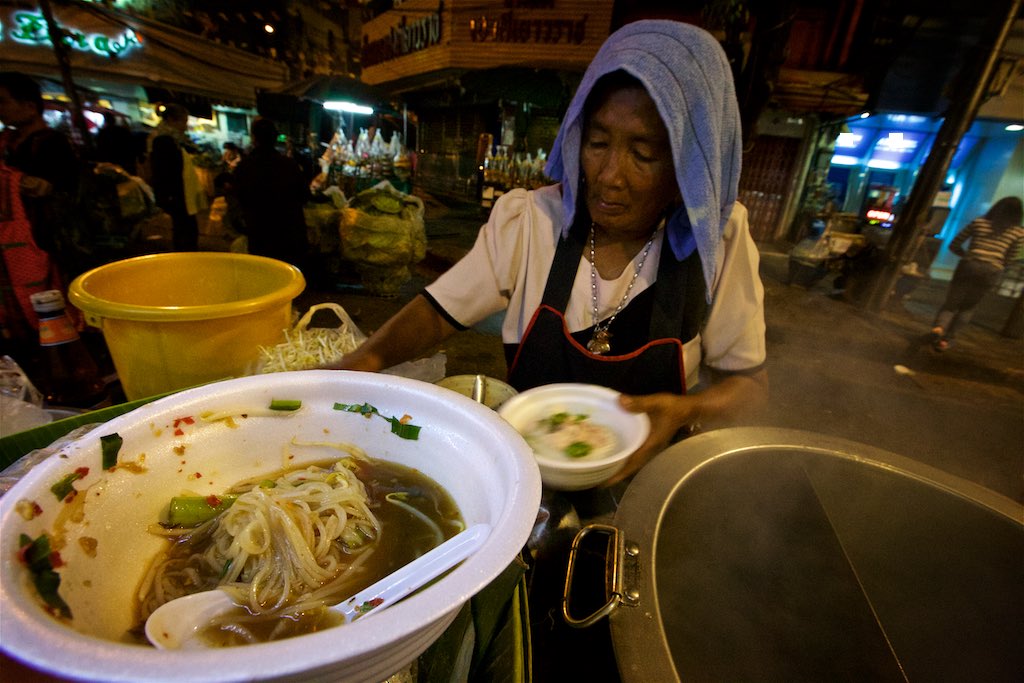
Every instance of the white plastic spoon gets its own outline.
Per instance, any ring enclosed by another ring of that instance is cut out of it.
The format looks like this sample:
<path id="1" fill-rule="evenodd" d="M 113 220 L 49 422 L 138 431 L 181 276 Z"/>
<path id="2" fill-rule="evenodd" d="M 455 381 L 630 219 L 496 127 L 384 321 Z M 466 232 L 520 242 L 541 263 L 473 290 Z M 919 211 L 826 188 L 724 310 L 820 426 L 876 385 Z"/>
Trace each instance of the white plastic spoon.
<path id="1" fill-rule="evenodd" d="M 490 524 L 477 524 L 465 530 L 344 601 L 328 608 L 342 614 L 346 623 L 365 615 L 378 612 L 396 602 L 453 567 L 476 551 L 486 539 L 490 531 Z M 157 649 L 203 648 L 210 647 L 197 635 L 215 617 L 230 610 L 238 608 L 226 592 L 218 589 L 193 594 L 169 601 L 154 611 L 146 621 L 145 630 L 147 638 Z"/>

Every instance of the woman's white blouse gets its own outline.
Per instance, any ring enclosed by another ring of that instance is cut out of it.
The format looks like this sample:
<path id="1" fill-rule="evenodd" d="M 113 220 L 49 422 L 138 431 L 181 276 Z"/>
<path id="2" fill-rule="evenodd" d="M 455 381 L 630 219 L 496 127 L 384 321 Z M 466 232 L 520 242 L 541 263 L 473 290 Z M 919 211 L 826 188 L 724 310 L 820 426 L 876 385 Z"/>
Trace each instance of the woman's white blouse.
<path id="1" fill-rule="evenodd" d="M 534 191 L 515 189 L 497 200 L 471 251 L 426 289 L 447 314 L 467 328 L 502 309 L 506 311 L 502 329 L 503 343 L 519 343 L 541 301 L 560 231 L 556 221 L 561 211 L 561 199 L 557 184 Z M 758 273 L 759 254 L 749 232 L 746 208 L 736 203 L 724 232 L 717 279 L 707 321 L 700 334 L 683 346 L 688 389 L 698 382 L 701 363 L 721 371 L 741 371 L 759 367 L 765 360 L 764 290 Z M 593 326 L 590 264 L 582 257 L 565 315 L 571 333 Z M 598 319 L 604 319 L 616 309 L 632 279 L 635 269 L 635 260 L 614 280 L 605 280 L 598 276 Z M 659 230 L 632 290 L 630 300 L 651 285 L 656 278 L 664 231 Z"/>

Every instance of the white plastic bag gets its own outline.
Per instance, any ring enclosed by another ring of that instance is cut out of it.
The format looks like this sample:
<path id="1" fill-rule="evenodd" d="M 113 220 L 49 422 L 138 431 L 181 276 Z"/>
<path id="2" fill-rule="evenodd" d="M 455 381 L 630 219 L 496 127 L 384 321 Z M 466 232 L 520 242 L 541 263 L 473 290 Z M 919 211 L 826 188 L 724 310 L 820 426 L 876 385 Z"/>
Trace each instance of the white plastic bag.
<path id="1" fill-rule="evenodd" d="M 309 308 L 303 317 L 289 330 L 285 330 L 285 341 L 269 349 L 260 346 L 261 356 L 258 371 L 261 375 L 266 373 L 317 368 L 340 361 L 344 355 L 354 350 L 365 341 L 366 336 L 355 324 L 342 306 L 334 303 L 322 303 Z M 339 326 L 331 328 L 309 328 L 314 313 L 321 310 L 330 310 L 339 318 Z"/>

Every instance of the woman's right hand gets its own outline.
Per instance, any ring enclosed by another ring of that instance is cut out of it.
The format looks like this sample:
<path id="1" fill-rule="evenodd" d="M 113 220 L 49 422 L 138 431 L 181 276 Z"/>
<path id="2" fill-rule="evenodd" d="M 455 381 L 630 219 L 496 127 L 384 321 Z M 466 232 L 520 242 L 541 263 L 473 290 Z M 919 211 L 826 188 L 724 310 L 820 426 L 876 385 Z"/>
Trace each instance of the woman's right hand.
<path id="1" fill-rule="evenodd" d="M 700 400 L 697 396 L 682 396 L 670 393 L 659 393 L 641 396 L 622 395 L 619 400 L 620 405 L 631 412 L 648 414 L 651 427 L 647 440 L 629 457 L 625 466 L 602 486 L 611 486 L 631 476 L 641 469 L 651 458 L 669 446 L 677 433 L 682 429 L 695 430 L 698 426 L 701 411 Z"/>
<path id="2" fill-rule="evenodd" d="M 768 389 L 767 371 L 763 367 L 748 373 L 712 373 L 714 383 L 705 390 L 687 395 L 660 393 L 645 395 L 621 395 L 618 403 L 631 412 L 646 413 L 650 419 L 651 430 L 647 440 L 630 457 L 625 467 L 603 486 L 610 486 L 634 474 L 653 457 L 669 446 L 678 433 L 692 433 L 709 424 L 717 426 L 736 420 L 746 411 L 755 409 L 767 401 Z"/>

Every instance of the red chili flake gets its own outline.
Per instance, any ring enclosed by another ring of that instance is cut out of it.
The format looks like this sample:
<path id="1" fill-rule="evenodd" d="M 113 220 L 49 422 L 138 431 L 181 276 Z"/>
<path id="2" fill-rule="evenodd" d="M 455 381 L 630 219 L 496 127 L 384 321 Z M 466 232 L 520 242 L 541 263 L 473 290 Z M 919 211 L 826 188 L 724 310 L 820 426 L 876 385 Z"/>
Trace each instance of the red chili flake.
<path id="1" fill-rule="evenodd" d="M 190 425 L 194 424 L 195 420 L 190 416 L 186 416 L 184 417 L 176 418 L 173 422 L 174 431 L 174 435 L 179 436 L 183 435 L 184 433 L 182 429 L 180 429 L 180 424 Z"/>
<path id="2" fill-rule="evenodd" d="M 38 516 L 42 514 L 43 510 L 41 506 L 33 500 L 31 504 L 32 508 L 32 512 L 33 516 Z"/>
<path id="3" fill-rule="evenodd" d="M 211 495 L 205 498 L 208 505 L 212 508 L 216 508 L 220 506 L 222 501 L 215 495 Z"/>
<path id="4" fill-rule="evenodd" d="M 370 611 L 378 606 L 383 603 L 383 598 L 378 597 L 371 600 L 364 602 L 357 606 L 356 611 L 360 614 L 364 614 Z"/>
<path id="5" fill-rule="evenodd" d="M 61 557 L 59 551 L 52 551 L 49 556 L 49 560 L 52 568 L 56 569 L 64 565 L 64 562 Z"/>
<path id="6" fill-rule="evenodd" d="M 198 472 L 197 471 L 194 475 L 195 478 L 202 478 L 202 474 Z"/>
<path id="7" fill-rule="evenodd" d="M 79 467 L 74 470 L 75 474 L 79 475 L 80 478 L 83 478 L 89 475 L 89 467 Z"/>
<path id="8" fill-rule="evenodd" d="M 17 554 L 18 560 L 20 563 L 28 565 L 27 555 L 32 547 L 33 543 L 26 543 L 20 547 Z"/>
<path id="9" fill-rule="evenodd" d="M 72 489 L 70 493 L 64 498 L 62 502 L 68 504 L 72 502 L 79 492 L 75 489 Z"/>

